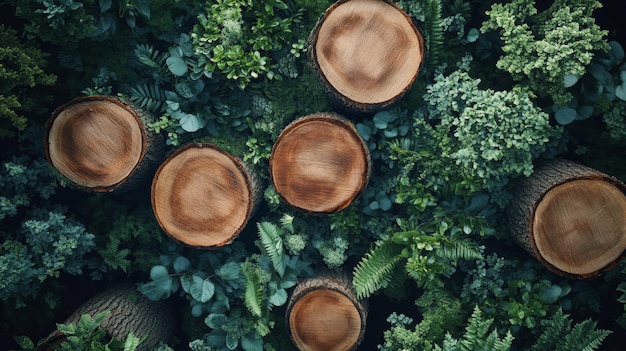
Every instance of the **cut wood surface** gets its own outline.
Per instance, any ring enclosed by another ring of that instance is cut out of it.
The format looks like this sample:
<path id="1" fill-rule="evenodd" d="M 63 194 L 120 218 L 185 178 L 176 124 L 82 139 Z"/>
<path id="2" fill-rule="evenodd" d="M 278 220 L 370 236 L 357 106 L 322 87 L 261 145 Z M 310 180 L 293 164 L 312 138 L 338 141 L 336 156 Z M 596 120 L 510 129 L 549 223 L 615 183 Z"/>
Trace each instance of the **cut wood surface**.
<path id="1" fill-rule="evenodd" d="M 101 192 L 119 190 L 124 187 L 126 182 L 131 183 L 138 177 L 145 176 L 141 170 L 155 167 L 154 163 L 161 161 L 162 149 L 158 144 L 158 137 L 146 131 L 140 113 L 115 98 L 103 96 L 88 96 L 74 99 L 54 111 L 46 126 L 45 149 L 47 158 L 54 168 L 82 190 Z M 133 188 L 126 185 L 127 189 Z"/>
<path id="2" fill-rule="evenodd" d="M 507 211 L 511 231 L 517 242 L 534 255 L 548 268 L 554 272 L 570 278 L 586 278 L 596 276 L 618 264 L 626 249 L 626 186 L 615 178 L 588 167 L 566 160 L 556 160 L 538 169 L 528 178 L 519 183 L 513 200 Z"/>
<path id="3" fill-rule="evenodd" d="M 423 38 L 409 16 L 391 1 L 373 0 L 350 0 L 337 2 L 329 8 L 313 30 L 309 40 L 310 54 L 319 75 L 334 100 L 349 108 L 367 112 L 384 108 L 399 99 L 413 83 L 418 73 L 423 57 Z"/>
<path id="4" fill-rule="evenodd" d="M 360 194 L 366 185 L 370 174 L 370 157 L 366 146 L 351 123 L 339 115 L 325 112 L 303 117 L 293 122 L 283 130 L 273 147 L 270 159 L 270 173 L 277 192 L 291 206 L 307 212 L 316 213 L 333 213 L 345 208 Z"/>
<path id="5" fill-rule="evenodd" d="M 165 160 L 154 176 L 151 195 L 152 207 L 157 220 L 166 233 L 176 240 L 191 246 L 206 248 L 220 247 L 233 241 L 247 223 L 259 199 L 257 185 L 240 160 L 233 156 L 218 149 L 215 145 L 207 143 L 193 143 L 180 148 Z"/>
<path id="6" fill-rule="evenodd" d="M 145 340 L 138 346 L 137 351 L 146 351 L 151 350 L 160 342 L 168 342 L 175 330 L 175 323 L 169 303 L 165 301 L 151 301 L 137 291 L 136 286 L 129 284 L 110 287 L 88 300 L 77 309 L 65 320 L 62 324 L 75 324 L 79 322 L 82 315 L 88 314 L 92 317 L 99 313 L 106 311 L 111 312 L 104 319 L 100 326 L 109 337 L 113 337 L 123 342 L 131 331 L 137 337 L 147 336 Z M 65 341 L 65 336 L 58 330 L 54 330 L 37 350 L 44 351 L 52 351 L 56 345 Z"/>
<path id="7" fill-rule="evenodd" d="M 330 350 L 339 351 L 354 350 L 362 341 L 365 332 L 367 313 L 367 308 L 361 301 L 357 300 L 349 282 L 345 279 L 324 276 L 303 281 L 296 286 L 289 301 L 286 314 L 291 339 L 300 351 L 325 351 Z"/>

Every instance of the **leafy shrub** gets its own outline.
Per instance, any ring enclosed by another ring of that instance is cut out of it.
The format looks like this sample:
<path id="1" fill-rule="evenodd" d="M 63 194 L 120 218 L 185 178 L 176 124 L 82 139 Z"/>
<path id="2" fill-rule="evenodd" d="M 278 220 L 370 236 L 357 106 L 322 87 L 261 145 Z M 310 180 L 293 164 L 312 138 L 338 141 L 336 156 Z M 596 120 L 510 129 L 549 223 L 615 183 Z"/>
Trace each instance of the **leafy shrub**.
<path id="1" fill-rule="evenodd" d="M 56 81 L 56 75 L 48 74 L 44 71 L 47 55 L 34 46 L 24 43 L 19 40 L 15 31 L 0 24 L 0 120 L 6 120 L 11 123 L 13 129 L 3 123 L 0 129 L 0 139 L 14 135 L 15 131 L 24 131 L 27 124 L 27 119 L 25 115 L 37 111 L 41 107 L 40 102 L 42 96 L 35 92 L 35 87 L 52 86 Z"/>

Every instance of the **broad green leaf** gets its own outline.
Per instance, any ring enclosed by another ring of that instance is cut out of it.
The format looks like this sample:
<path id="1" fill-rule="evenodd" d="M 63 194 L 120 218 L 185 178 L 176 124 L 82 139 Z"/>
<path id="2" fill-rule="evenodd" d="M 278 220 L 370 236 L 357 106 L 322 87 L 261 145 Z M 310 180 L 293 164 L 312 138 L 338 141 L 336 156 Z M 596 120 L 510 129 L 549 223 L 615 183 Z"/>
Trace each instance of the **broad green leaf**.
<path id="1" fill-rule="evenodd" d="M 284 305 L 287 301 L 287 293 L 285 289 L 278 289 L 271 297 L 270 295 L 269 301 L 272 305 L 276 306 L 280 306 Z"/>
<path id="2" fill-rule="evenodd" d="M 186 63 L 182 57 L 176 56 L 171 56 L 167 58 L 166 62 L 167 66 L 171 73 L 175 75 L 176 76 L 182 76 L 186 74 L 188 70 Z"/>
<path id="3" fill-rule="evenodd" d="M 246 351 L 263 351 L 263 340 L 260 336 L 255 333 L 249 333 L 242 338 L 241 343 L 242 348 Z"/>
<path id="4" fill-rule="evenodd" d="M 192 283 L 189 289 L 191 296 L 196 300 L 202 303 L 208 302 L 213 296 L 215 291 L 215 286 L 208 278 L 204 279 L 198 276 L 194 275 L 192 278 Z"/>
<path id="5" fill-rule="evenodd" d="M 375 126 L 379 129 L 383 129 L 387 128 L 389 122 L 393 119 L 393 115 L 388 111 L 380 111 L 374 115 L 373 119 Z"/>
<path id="6" fill-rule="evenodd" d="M 166 267 L 161 265 L 151 267 L 150 276 L 152 280 L 157 281 L 169 278 L 169 274 L 167 269 Z"/>
<path id="7" fill-rule="evenodd" d="M 195 132 L 202 128 L 207 124 L 195 115 L 186 113 L 183 113 L 181 117 L 180 118 L 180 125 L 183 129 L 184 130 L 188 132 Z"/>
<path id="8" fill-rule="evenodd" d="M 602 85 L 606 85 L 610 82 L 611 78 L 611 74 L 602 66 L 598 64 L 593 63 L 588 66 L 590 67 L 589 68 L 591 73 Z"/>
<path id="9" fill-rule="evenodd" d="M 236 262 L 228 262 L 220 267 L 220 268 L 216 270 L 216 274 L 223 279 L 228 280 L 234 280 L 240 277 L 241 277 L 241 272 L 242 272 L 240 264 Z"/>
<path id="10" fill-rule="evenodd" d="M 100 0 L 99 2 L 100 12 L 103 13 L 111 9 L 112 5 L 112 0 Z"/>
<path id="11" fill-rule="evenodd" d="M 577 115 L 577 111 L 572 108 L 566 107 L 560 109 L 555 112 L 555 118 L 558 123 L 562 125 L 566 125 L 572 122 L 576 119 Z"/>
<path id="12" fill-rule="evenodd" d="M 183 289 L 186 293 L 190 293 L 190 289 L 192 284 L 193 284 L 193 275 L 189 273 L 185 274 L 183 274 L 180 279 L 181 285 Z"/>
<path id="13" fill-rule="evenodd" d="M 479 38 L 480 34 L 479 30 L 475 28 L 471 28 L 468 33 L 467 37 L 467 41 L 471 43 L 472 42 L 474 42 Z"/>
<path id="14" fill-rule="evenodd" d="M 590 117 L 591 117 L 592 114 L 594 110 L 593 106 L 589 105 L 582 105 L 577 107 L 577 120 L 584 120 Z"/>
<path id="15" fill-rule="evenodd" d="M 220 329 L 227 321 L 227 317 L 223 314 L 210 314 L 210 315 L 206 317 L 205 322 L 206 325 L 213 329 Z"/>
<path id="16" fill-rule="evenodd" d="M 25 336 L 14 336 L 14 339 L 22 349 L 29 350 L 35 349 L 35 345 L 31 339 L 29 337 Z"/>
<path id="17" fill-rule="evenodd" d="M 578 76 L 571 74 L 565 74 L 564 77 L 564 87 L 567 88 L 568 88 L 573 86 L 578 82 L 579 78 Z"/>
<path id="18" fill-rule="evenodd" d="M 175 273 L 180 273 L 189 269 L 190 265 L 190 261 L 187 258 L 180 256 L 174 260 L 173 265 L 173 266 Z"/>
<path id="19" fill-rule="evenodd" d="M 370 127 L 361 123 L 357 123 L 356 126 L 356 128 L 360 135 L 363 139 L 365 141 L 369 141 L 370 138 L 372 134 L 371 129 Z"/>
<path id="20" fill-rule="evenodd" d="M 237 347 L 239 343 L 239 338 L 237 334 L 233 333 L 228 333 L 226 336 L 226 344 L 227 348 L 231 350 L 235 350 Z"/>
<path id="21" fill-rule="evenodd" d="M 151 16 L 151 13 L 150 4 L 152 0 L 133 0 L 133 3 L 136 8 L 140 14 L 147 18 L 149 20 Z"/>
<path id="22" fill-rule="evenodd" d="M 190 86 L 188 82 L 184 81 L 174 86 L 175 91 L 182 97 L 186 99 L 191 99 L 194 95 L 194 93 L 191 86 Z"/>
<path id="23" fill-rule="evenodd" d="M 546 304 L 551 304 L 557 301 L 560 296 L 561 298 L 562 289 L 560 286 L 556 285 L 551 285 L 543 290 L 541 295 L 542 299 L 542 302 Z"/>
<path id="24" fill-rule="evenodd" d="M 624 50 L 621 45 L 617 42 L 616 41 L 613 41 L 609 42 L 610 49 L 609 53 L 614 63 L 614 64 L 619 63 L 624 59 Z"/>

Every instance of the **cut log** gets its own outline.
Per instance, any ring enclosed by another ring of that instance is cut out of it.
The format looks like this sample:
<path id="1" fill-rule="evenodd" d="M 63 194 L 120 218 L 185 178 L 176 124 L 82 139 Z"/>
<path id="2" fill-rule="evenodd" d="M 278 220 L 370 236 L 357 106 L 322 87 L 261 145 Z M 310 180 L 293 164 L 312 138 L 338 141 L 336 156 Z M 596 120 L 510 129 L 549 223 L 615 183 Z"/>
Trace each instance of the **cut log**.
<path id="1" fill-rule="evenodd" d="M 550 270 L 565 277 L 582 279 L 596 276 L 616 266 L 623 257 L 626 247 L 626 186 L 617 179 L 594 169 L 566 160 L 559 159 L 540 167 L 529 177 L 521 181 L 507 210 L 510 231 L 515 241 L 532 254 Z"/>
<path id="2" fill-rule="evenodd" d="M 341 351 L 354 350 L 363 340 L 366 326 L 367 310 L 367 305 L 357 299 L 348 280 L 342 277 L 322 276 L 323 277 L 312 278 L 299 283 L 294 290 L 290 298 L 286 312 L 286 321 L 291 339 L 298 349 L 302 351 L 325 351 L 330 350 Z"/>
<path id="3" fill-rule="evenodd" d="M 164 157 L 164 144 L 161 136 L 147 130 L 144 123 L 149 117 L 145 112 L 132 108 L 116 98 L 104 96 L 89 96 L 74 99 L 56 109 L 46 124 L 45 151 L 47 159 L 56 170 L 78 188 L 85 191 L 102 192 L 121 192 L 133 189 L 155 169 Z"/>
<path id="4" fill-rule="evenodd" d="M 185 244 L 200 248 L 215 248 L 228 244 L 234 240 L 248 222 L 261 197 L 261 191 L 259 183 L 254 176 L 239 159 L 221 150 L 215 145 L 208 143 L 191 143 L 177 150 L 164 161 L 155 174 L 152 185 L 151 198 L 153 211 L 159 224 L 170 237 Z"/>
<path id="5" fill-rule="evenodd" d="M 175 323 L 171 309 L 167 301 L 151 301 L 137 291 L 134 285 L 126 284 L 107 289 L 87 301 L 76 310 L 62 324 L 77 324 L 80 320 L 82 315 L 88 314 L 92 317 L 101 312 L 110 311 L 109 315 L 105 317 L 100 326 L 109 338 L 114 338 L 123 342 L 131 332 L 138 337 L 146 336 L 145 340 L 138 346 L 137 351 L 147 351 L 152 349 L 161 342 L 168 342 L 175 330 Z M 57 350 L 56 346 L 66 341 L 66 337 L 57 329 L 48 336 L 37 350 L 42 351 L 50 351 Z"/>
<path id="6" fill-rule="evenodd" d="M 369 178 L 371 165 L 370 157 L 367 147 L 351 122 L 337 114 L 326 112 L 305 116 L 293 122 L 283 130 L 274 145 L 270 157 L 270 174 L 277 192 L 288 205 L 309 213 L 335 213 L 348 206 L 364 189 Z"/>
<path id="7" fill-rule="evenodd" d="M 423 37 L 409 16 L 391 1 L 375 0 L 340 0 L 327 9 L 311 33 L 309 40 L 309 52 L 315 68 L 328 92 L 332 102 L 352 111 L 369 113 L 384 109 L 402 97 L 417 77 L 424 53 Z"/>

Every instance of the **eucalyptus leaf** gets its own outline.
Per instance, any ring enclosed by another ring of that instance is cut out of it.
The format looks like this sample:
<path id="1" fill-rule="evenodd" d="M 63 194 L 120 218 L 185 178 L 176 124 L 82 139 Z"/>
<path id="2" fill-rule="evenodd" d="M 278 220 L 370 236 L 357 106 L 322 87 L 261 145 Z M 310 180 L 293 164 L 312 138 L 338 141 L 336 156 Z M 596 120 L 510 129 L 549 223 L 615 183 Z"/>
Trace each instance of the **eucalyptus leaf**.
<path id="1" fill-rule="evenodd" d="M 192 278 L 192 283 L 189 289 L 191 296 L 196 300 L 202 303 L 208 302 L 213 296 L 215 292 L 215 286 L 208 278 L 204 279 L 198 276 L 194 275 Z"/>
<path id="2" fill-rule="evenodd" d="M 150 276 L 152 280 L 157 281 L 169 278 L 169 273 L 166 267 L 161 265 L 157 265 L 152 267 L 150 272 Z"/>
<path id="3" fill-rule="evenodd" d="M 567 107 L 559 109 L 555 113 L 555 118 L 558 123 L 562 125 L 566 125 L 572 122 L 576 119 L 577 115 L 577 111 L 573 108 Z"/>
<path id="4" fill-rule="evenodd" d="M 479 38 L 480 34 L 479 30 L 475 28 L 471 28 L 468 33 L 467 37 L 467 41 L 471 43 L 472 42 L 474 42 Z"/>
<path id="5" fill-rule="evenodd" d="M 190 265 L 191 265 L 190 262 L 187 258 L 180 256 L 174 260 L 173 265 L 174 270 L 176 273 L 180 273 L 189 269 Z"/>
<path id="6" fill-rule="evenodd" d="M 188 69 L 186 63 L 182 57 L 176 56 L 171 56 L 167 58 L 166 62 L 167 66 L 171 73 L 175 75 L 176 76 L 183 76 L 187 73 Z"/>

